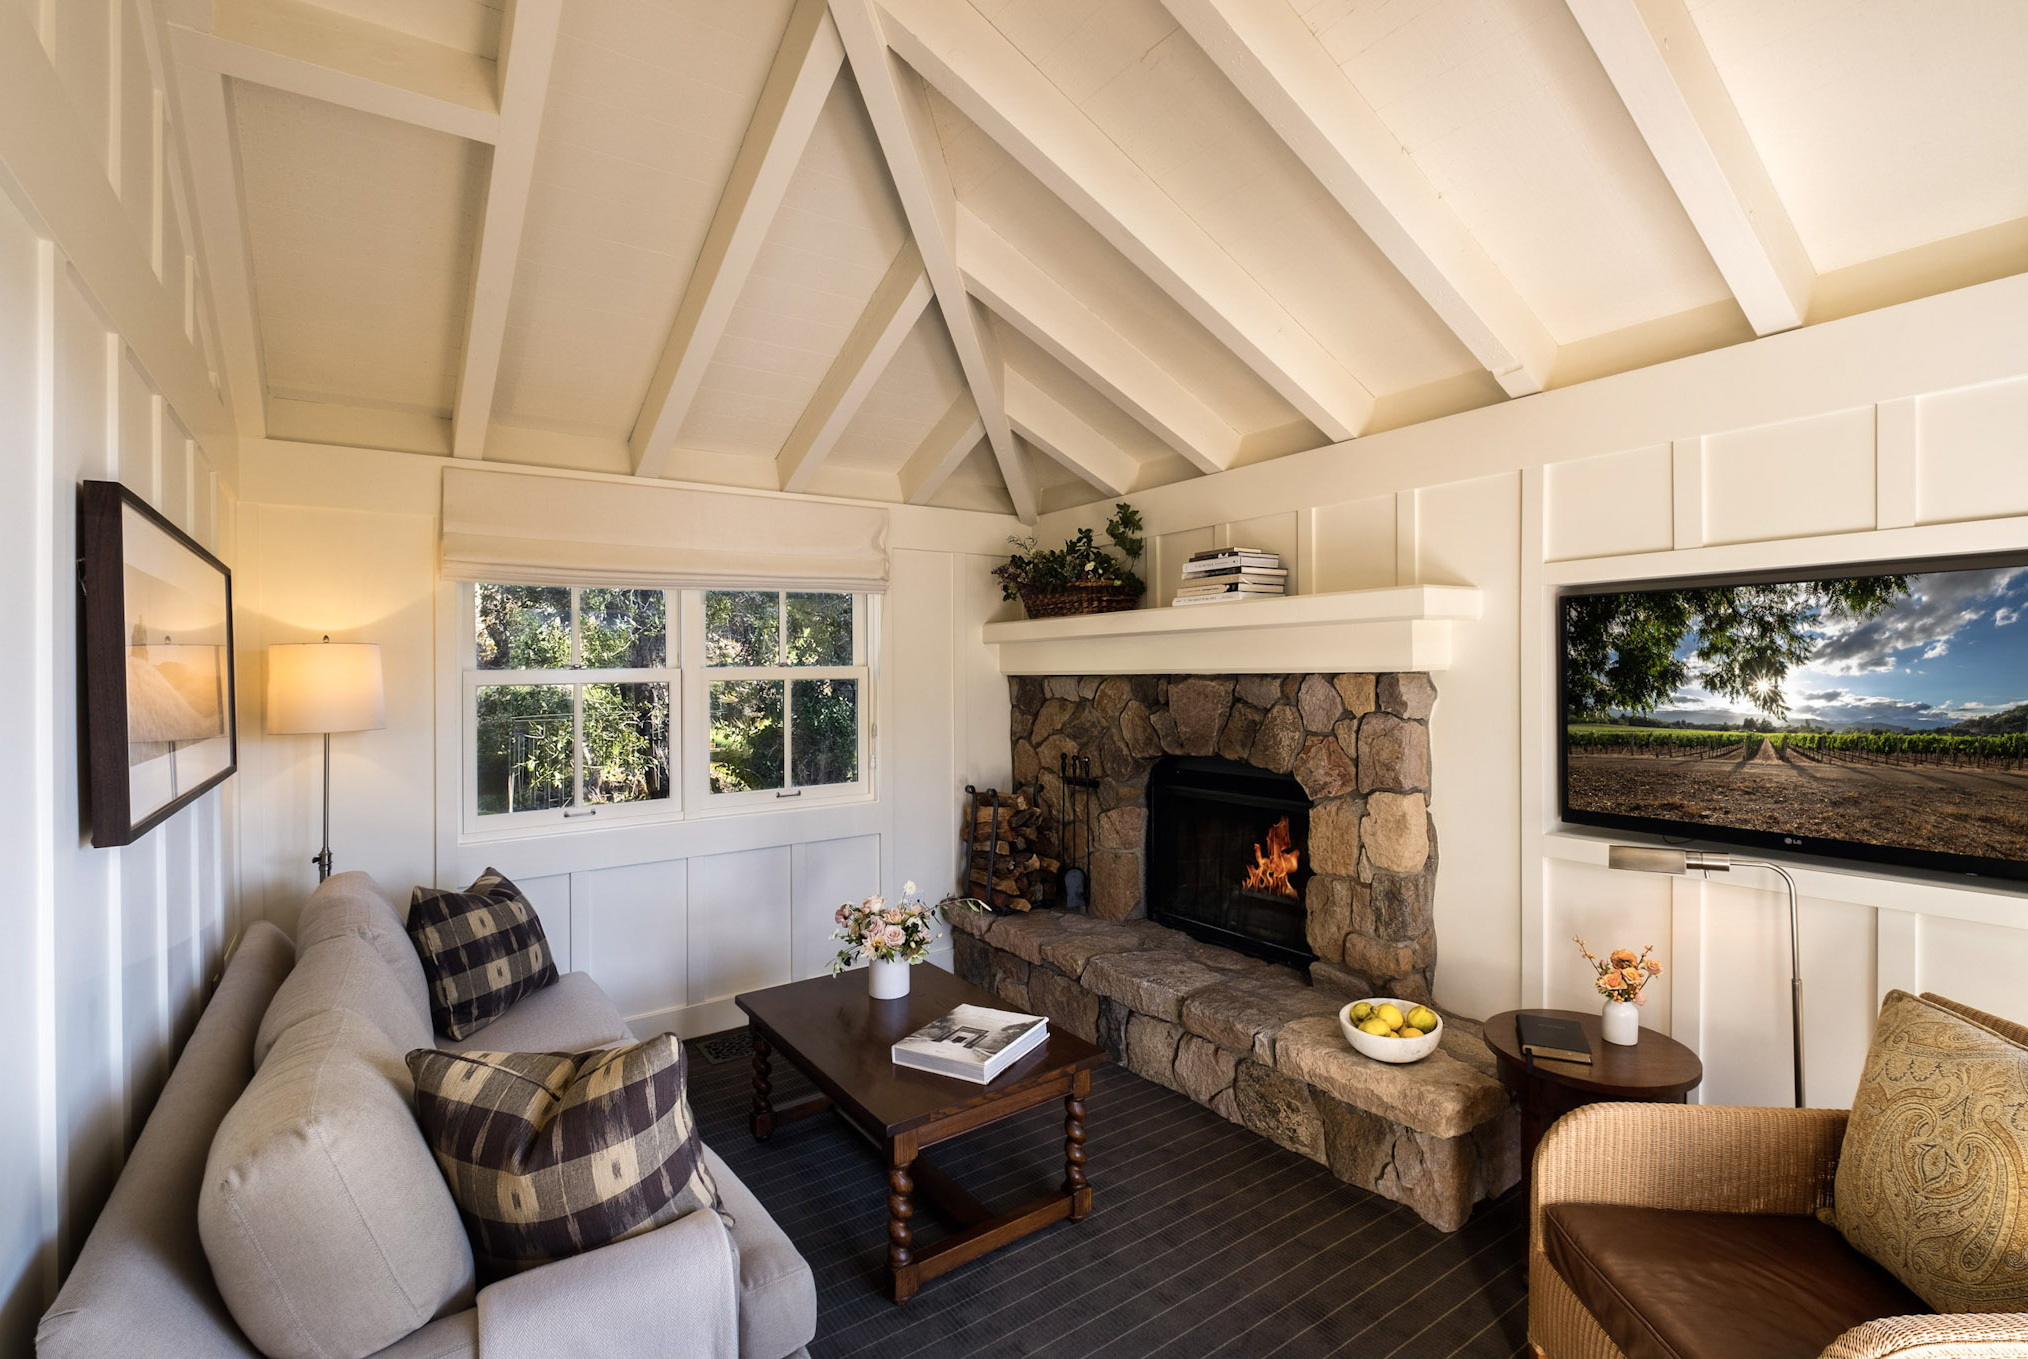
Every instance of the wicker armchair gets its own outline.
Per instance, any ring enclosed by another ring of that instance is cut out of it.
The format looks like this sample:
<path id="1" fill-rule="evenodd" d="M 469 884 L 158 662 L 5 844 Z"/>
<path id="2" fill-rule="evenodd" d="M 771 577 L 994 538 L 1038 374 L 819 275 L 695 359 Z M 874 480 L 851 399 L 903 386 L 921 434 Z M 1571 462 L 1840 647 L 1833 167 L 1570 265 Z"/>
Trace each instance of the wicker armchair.
<path id="1" fill-rule="evenodd" d="M 1808 1214 L 1828 1203 L 1847 1118 L 1845 1111 L 1607 1103 L 1582 1107 L 1558 1121 L 1542 1139 L 1534 1164 L 1530 1220 L 1529 1341 L 1547 1359 L 1626 1359 L 1551 1265 L 1544 1248 L 1544 1211 L 1554 1203 L 1609 1203 L 1630 1206 L 1757 1214 Z M 2028 1359 L 2028 1314 L 1898 1316 L 1871 1322 L 1840 1335 L 1820 1359 L 1932 1359 L 1971 1355 L 1981 1359 Z"/>

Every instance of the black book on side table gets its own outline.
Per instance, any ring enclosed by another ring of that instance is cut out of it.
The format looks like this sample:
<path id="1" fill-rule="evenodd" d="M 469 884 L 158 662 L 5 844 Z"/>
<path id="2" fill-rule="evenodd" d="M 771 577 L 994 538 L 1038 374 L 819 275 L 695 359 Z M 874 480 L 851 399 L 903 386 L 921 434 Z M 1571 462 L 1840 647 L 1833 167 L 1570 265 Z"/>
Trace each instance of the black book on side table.
<path id="1" fill-rule="evenodd" d="M 1520 1050 L 1524 1055 L 1539 1059 L 1550 1059 L 1590 1065 L 1593 1060 L 1590 1044 L 1581 1025 L 1573 1020 L 1542 1014 L 1521 1013 L 1515 1017 Z"/>

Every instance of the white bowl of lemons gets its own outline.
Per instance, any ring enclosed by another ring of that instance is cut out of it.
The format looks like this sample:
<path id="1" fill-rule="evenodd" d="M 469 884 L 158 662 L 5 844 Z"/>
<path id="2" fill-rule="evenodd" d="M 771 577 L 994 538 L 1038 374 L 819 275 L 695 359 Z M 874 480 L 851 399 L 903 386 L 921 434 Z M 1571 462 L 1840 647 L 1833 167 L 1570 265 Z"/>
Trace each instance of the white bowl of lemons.
<path id="1" fill-rule="evenodd" d="M 1379 1061 L 1400 1064 L 1421 1060 L 1437 1048 L 1441 1037 L 1441 1017 L 1425 1005 L 1394 998 L 1376 997 L 1342 1006 L 1338 1018 L 1345 1037 L 1355 1051 Z"/>

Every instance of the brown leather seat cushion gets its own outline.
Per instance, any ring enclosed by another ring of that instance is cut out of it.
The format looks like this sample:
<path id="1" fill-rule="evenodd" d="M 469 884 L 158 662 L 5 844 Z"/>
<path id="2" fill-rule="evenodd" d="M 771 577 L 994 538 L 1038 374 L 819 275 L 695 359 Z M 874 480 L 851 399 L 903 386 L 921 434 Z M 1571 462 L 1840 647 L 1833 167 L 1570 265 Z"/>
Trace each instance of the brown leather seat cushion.
<path id="1" fill-rule="evenodd" d="M 1546 1209 L 1544 1247 L 1548 1260 L 1628 1359 L 1813 1359 L 1844 1330 L 1879 1317 L 1924 1313 L 1931 1310 L 1891 1275 L 1847 1244 L 1838 1231 L 1810 1217 L 1712 1213 L 1594 1204 L 1553 1204 Z"/>

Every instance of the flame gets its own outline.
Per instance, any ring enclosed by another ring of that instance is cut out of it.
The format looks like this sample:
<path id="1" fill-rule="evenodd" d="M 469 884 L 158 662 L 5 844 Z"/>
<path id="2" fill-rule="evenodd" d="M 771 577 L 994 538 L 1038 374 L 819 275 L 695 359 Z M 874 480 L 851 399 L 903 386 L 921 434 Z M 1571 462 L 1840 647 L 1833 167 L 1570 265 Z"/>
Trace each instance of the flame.
<path id="1" fill-rule="evenodd" d="M 1244 889 L 1294 899 L 1297 894 L 1290 881 L 1299 864 L 1299 855 L 1292 847 L 1290 820 L 1285 816 L 1269 829 L 1264 845 L 1254 846 L 1255 863 L 1246 872 L 1242 885 Z"/>

